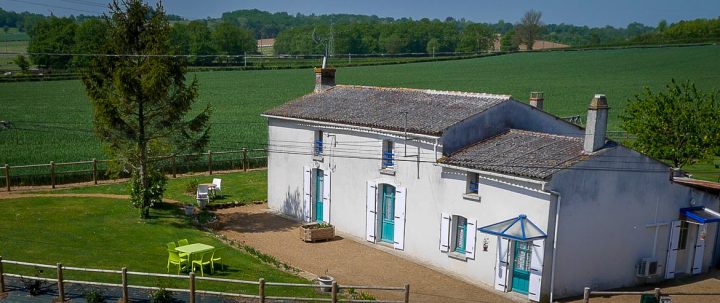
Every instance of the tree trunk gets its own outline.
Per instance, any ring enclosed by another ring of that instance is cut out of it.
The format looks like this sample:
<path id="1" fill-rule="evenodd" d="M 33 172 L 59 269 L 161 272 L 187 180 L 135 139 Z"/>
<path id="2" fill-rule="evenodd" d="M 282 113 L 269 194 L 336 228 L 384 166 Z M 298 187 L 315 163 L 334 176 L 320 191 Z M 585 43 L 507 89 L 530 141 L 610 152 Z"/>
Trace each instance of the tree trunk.
<path id="1" fill-rule="evenodd" d="M 141 218 L 149 218 L 149 209 L 150 203 L 148 193 L 148 183 L 147 150 L 147 144 L 145 136 L 144 117 L 144 110 L 143 103 L 141 100 L 139 103 L 138 119 L 139 123 L 139 138 L 138 142 L 140 150 L 140 161 L 139 176 L 140 180 L 142 197 L 141 210 Z"/>

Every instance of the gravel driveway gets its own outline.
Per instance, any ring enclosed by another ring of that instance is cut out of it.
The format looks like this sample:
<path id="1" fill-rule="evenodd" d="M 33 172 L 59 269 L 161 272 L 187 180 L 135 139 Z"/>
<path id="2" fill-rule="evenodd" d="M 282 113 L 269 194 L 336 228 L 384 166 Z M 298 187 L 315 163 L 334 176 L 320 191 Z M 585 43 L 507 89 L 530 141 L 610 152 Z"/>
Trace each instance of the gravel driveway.
<path id="1" fill-rule="evenodd" d="M 453 278 L 418 264 L 364 244 L 342 238 L 327 242 L 305 243 L 298 238 L 298 223 L 270 213 L 265 204 L 217 210 L 220 226 L 220 233 L 235 241 L 242 241 L 260 251 L 271 255 L 288 264 L 317 275 L 329 275 L 335 278 L 339 284 L 356 285 L 402 286 L 406 283 L 410 283 L 411 293 L 410 302 L 511 302 L 515 301 L 526 302 L 523 298 L 513 298 L 512 294 L 502 295 Z M 376 291 L 371 293 L 379 298 L 402 300 L 402 294 Z"/>

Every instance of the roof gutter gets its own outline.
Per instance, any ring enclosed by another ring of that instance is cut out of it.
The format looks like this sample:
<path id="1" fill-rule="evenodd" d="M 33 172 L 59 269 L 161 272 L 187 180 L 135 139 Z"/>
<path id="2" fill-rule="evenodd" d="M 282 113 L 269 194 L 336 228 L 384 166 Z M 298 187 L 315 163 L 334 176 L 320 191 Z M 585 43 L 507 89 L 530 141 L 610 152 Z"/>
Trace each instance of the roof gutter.
<path id="1" fill-rule="evenodd" d="M 409 135 L 413 137 L 418 137 L 428 139 L 436 140 L 440 138 L 439 136 L 435 136 L 431 135 L 414 133 L 409 133 L 402 131 L 395 131 L 378 128 L 366 127 L 347 124 L 328 122 L 313 120 L 287 117 L 264 114 L 261 114 L 262 117 L 279 119 L 284 120 L 307 123 L 322 125 L 329 127 L 339 128 L 346 129 L 350 128 L 364 131 L 369 132 L 380 132 L 387 133 L 399 136 L 404 138 Z"/>
<path id="2" fill-rule="evenodd" d="M 480 174 L 485 175 L 513 180 L 518 181 L 531 183 L 536 184 L 541 186 L 540 191 L 547 192 L 545 188 L 548 182 L 547 181 L 543 181 L 527 178 L 498 173 L 488 171 L 473 169 L 457 166 L 440 163 L 435 164 L 442 167 L 448 168 L 466 171 Z"/>

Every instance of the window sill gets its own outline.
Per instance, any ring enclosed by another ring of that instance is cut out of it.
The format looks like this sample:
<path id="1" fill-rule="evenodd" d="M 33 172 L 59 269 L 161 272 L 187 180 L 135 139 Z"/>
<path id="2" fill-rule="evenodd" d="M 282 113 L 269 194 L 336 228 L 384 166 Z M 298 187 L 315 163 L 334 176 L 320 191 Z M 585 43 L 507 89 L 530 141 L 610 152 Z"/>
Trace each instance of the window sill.
<path id="1" fill-rule="evenodd" d="M 467 258 L 465 254 L 464 253 L 454 252 L 448 252 L 448 257 L 462 261 L 467 261 Z"/>
<path id="2" fill-rule="evenodd" d="M 462 195 L 464 199 L 476 201 L 481 201 L 481 196 L 480 198 L 479 194 L 471 193 L 467 193 Z"/>
<path id="3" fill-rule="evenodd" d="M 396 172 L 394 169 L 390 168 L 382 168 L 379 170 L 380 174 L 389 175 L 395 176 Z"/>
<path id="4" fill-rule="evenodd" d="M 313 160 L 319 162 L 323 162 L 323 156 L 321 155 L 314 155 L 313 158 Z"/>

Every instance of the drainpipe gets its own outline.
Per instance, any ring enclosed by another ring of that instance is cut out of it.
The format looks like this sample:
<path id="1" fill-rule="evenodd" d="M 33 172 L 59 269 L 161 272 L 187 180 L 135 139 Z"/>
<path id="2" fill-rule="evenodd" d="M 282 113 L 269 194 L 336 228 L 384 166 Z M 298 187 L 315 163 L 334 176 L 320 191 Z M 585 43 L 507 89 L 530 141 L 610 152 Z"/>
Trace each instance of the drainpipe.
<path id="1" fill-rule="evenodd" d="M 559 218 L 561 203 L 561 197 L 560 193 L 550 190 L 549 192 L 557 196 L 557 202 L 555 218 L 555 222 L 553 244 L 552 266 L 551 270 L 550 291 L 550 303 L 554 302 L 553 301 L 554 295 L 554 285 L 556 262 L 558 235 Z"/>

